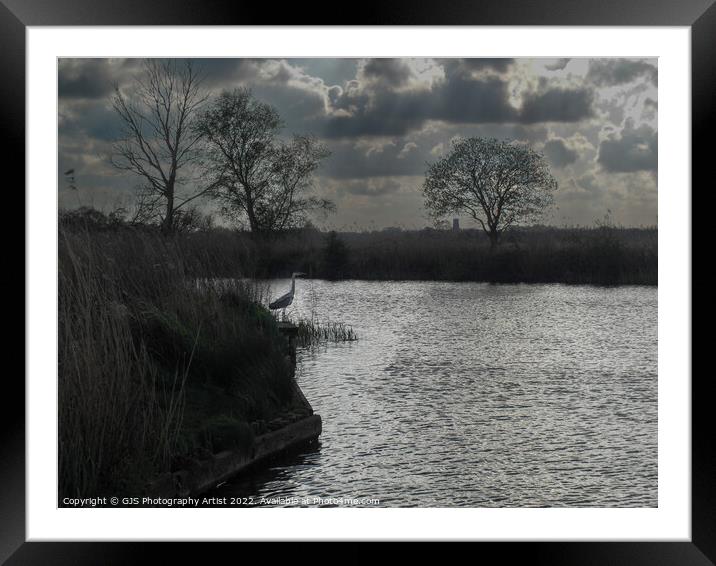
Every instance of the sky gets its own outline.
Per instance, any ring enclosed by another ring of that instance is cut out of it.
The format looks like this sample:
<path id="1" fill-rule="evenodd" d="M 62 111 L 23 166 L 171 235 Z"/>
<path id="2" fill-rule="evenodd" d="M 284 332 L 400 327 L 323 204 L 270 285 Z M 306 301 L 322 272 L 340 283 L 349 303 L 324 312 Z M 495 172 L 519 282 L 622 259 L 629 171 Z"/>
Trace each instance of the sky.
<path id="1" fill-rule="evenodd" d="M 477 59 L 333 59 L 215 59 L 194 59 L 194 65 L 204 76 L 203 86 L 210 95 L 241 86 L 250 88 L 257 98 L 276 107 L 285 124 L 283 134 L 314 134 L 332 151 L 317 172 L 314 192 L 336 203 L 336 213 L 314 219 L 314 224 L 325 229 L 350 230 L 381 229 L 387 227 L 418 228 L 433 225 L 423 206 L 421 187 L 428 164 L 446 154 L 453 139 L 476 136 L 521 141 L 544 154 L 558 183 L 554 206 L 540 222 L 555 225 L 593 225 L 609 214 L 611 221 L 623 226 L 653 226 L 657 224 L 657 59 Z M 58 63 L 58 186 L 60 207 L 94 206 L 105 211 L 131 206 L 139 179 L 113 169 L 109 162 L 113 141 L 120 135 L 120 125 L 111 105 L 114 84 L 127 93 L 141 70 L 141 59 L 60 59 Z M 74 168 L 76 191 L 69 188 L 63 172 Z M 468 217 L 458 215 L 463 228 L 476 226 Z M 211 210 L 210 201 L 201 205 Z"/>

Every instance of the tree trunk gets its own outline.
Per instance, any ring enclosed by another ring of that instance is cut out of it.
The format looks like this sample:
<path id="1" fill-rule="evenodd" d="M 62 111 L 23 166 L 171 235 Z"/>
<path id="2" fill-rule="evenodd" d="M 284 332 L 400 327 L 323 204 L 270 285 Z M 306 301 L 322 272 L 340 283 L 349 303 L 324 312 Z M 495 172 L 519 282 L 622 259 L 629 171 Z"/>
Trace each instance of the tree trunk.
<path id="1" fill-rule="evenodd" d="M 496 249 L 499 243 L 499 234 L 496 230 L 492 230 L 488 233 L 490 240 L 490 248 L 493 252 Z"/>
<path id="2" fill-rule="evenodd" d="M 246 208 L 247 215 L 249 222 L 250 228 L 252 233 L 258 233 L 261 231 L 261 227 L 260 227 L 254 211 L 253 202 L 248 200 Z"/>
<path id="3" fill-rule="evenodd" d="M 173 230 L 174 200 L 173 193 L 171 196 L 167 197 L 166 210 L 165 216 L 163 220 L 161 229 L 163 234 L 170 234 Z"/>

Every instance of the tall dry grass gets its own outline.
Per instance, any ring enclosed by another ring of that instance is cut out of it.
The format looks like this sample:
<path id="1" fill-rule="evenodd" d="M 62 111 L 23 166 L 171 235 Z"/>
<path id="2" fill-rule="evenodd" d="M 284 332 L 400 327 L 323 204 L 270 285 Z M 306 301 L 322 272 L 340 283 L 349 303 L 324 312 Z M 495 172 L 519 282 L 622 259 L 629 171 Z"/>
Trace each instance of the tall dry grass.
<path id="1" fill-rule="evenodd" d="M 172 468 L 181 458 L 231 447 L 245 447 L 251 439 L 251 422 L 274 415 L 289 400 L 292 368 L 285 358 L 284 343 L 270 314 L 261 305 L 261 288 L 237 281 L 218 281 L 208 276 L 215 272 L 226 274 L 226 259 L 211 254 L 215 251 L 189 247 L 180 237 L 167 239 L 151 229 L 121 227 L 101 229 L 94 225 L 61 224 L 59 239 L 59 301 L 58 324 L 59 348 L 59 472 L 61 497 L 139 492 L 152 475 Z"/>
<path id="2" fill-rule="evenodd" d="M 66 496 L 98 495 L 106 491 L 137 488 L 130 483 L 168 466 L 181 422 L 186 367 L 177 367 L 170 382 L 162 380 L 143 340 L 135 340 L 124 292 L 112 276 L 111 260 L 98 253 L 93 244 L 62 232 L 59 244 L 59 311 L 58 315 L 59 377 L 58 399 L 59 415 L 59 463 L 60 493 Z"/>

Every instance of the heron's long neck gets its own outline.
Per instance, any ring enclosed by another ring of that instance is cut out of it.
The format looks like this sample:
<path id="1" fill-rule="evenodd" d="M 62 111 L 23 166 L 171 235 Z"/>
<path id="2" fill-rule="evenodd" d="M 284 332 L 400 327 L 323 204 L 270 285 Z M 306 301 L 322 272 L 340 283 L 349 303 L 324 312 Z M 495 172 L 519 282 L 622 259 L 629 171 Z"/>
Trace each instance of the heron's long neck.
<path id="1" fill-rule="evenodd" d="M 292 280 L 291 293 L 294 294 L 295 290 L 295 275 L 292 275 Z"/>

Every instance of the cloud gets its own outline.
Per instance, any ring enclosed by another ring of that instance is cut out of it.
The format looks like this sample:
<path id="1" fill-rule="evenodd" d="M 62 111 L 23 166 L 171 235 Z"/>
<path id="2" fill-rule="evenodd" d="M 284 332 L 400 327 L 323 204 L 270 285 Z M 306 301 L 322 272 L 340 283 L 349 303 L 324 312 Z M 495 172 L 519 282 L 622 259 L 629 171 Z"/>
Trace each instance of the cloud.
<path id="1" fill-rule="evenodd" d="M 408 83 L 413 75 L 412 69 L 406 63 L 404 59 L 374 58 L 366 61 L 359 71 L 359 75 L 363 78 L 369 81 L 374 81 L 383 83 L 393 88 L 401 87 Z"/>
<path id="2" fill-rule="evenodd" d="M 563 139 L 557 138 L 546 141 L 544 148 L 544 152 L 552 164 L 558 167 L 563 167 L 577 161 L 578 157 L 578 153 L 575 150 L 568 148 Z"/>
<path id="3" fill-rule="evenodd" d="M 383 179 L 352 180 L 347 182 L 343 185 L 343 190 L 353 195 L 366 196 L 379 196 L 400 191 L 400 184 L 395 180 L 388 178 Z"/>
<path id="4" fill-rule="evenodd" d="M 316 77 L 321 77 L 325 84 L 330 85 L 342 85 L 346 82 L 355 78 L 358 71 L 360 59 L 336 58 L 292 58 L 287 60 L 291 65 L 301 69 L 305 74 Z"/>
<path id="5" fill-rule="evenodd" d="M 571 60 L 571 58 L 559 58 L 550 63 L 544 65 L 545 69 L 552 71 L 563 70 L 566 66 Z"/>
<path id="6" fill-rule="evenodd" d="M 608 213 L 615 223 L 634 226 L 656 225 L 658 202 L 655 177 L 652 173 L 644 171 L 633 173 L 616 173 L 606 176 L 596 168 L 576 177 L 572 177 L 565 180 L 556 196 L 556 202 L 559 209 L 559 219 L 569 224 L 593 225 L 596 220 L 601 219 Z"/>
<path id="7" fill-rule="evenodd" d="M 404 159 L 411 151 L 415 150 L 418 146 L 415 142 L 407 142 L 403 147 L 396 157 L 399 159 Z"/>
<path id="8" fill-rule="evenodd" d="M 469 76 L 476 72 L 489 71 L 500 73 L 506 73 L 514 62 L 513 58 L 447 58 L 445 59 L 436 59 L 435 61 L 442 66 L 446 76 Z"/>
<path id="9" fill-rule="evenodd" d="M 321 169 L 322 175 L 335 179 L 348 179 L 391 176 L 423 176 L 428 163 L 433 161 L 449 150 L 453 138 L 475 136 L 514 140 L 540 146 L 547 137 L 549 129 L 540 125 L 498 124 L 480 124 L 466 125 L 431 122 L 422 129 L 402 136 L 386 137 L 363 137 L 327 140 L 333 154 L 325 162 Z M 582 138 L 562 136 L 570 149 L 583 153 L 580 143 L 586 143 Z"/>
<path id="10" fill-rule="evenodd" d="M 520 117 L 520 121 L 524 123 L 553 122 L 576 122 L 592 116 L 592 109 L 593 95 L 591 89 L 581 88 L 554 88 L 544 92 L 528 94 L 524 100 Z"/>
<path id="11" fill-rule="evenodd" d="M 657 171 L 658 144 L 657 132 L 646 124 L 634 129 L 632 120 L 627 120 L 623 129 L 618 133 L 612 133 L 600 144 L 597 162 L 608 172 L 619 172 Z"/>
<path id="12" fill-rule="evenodd" d="M 335 111 L 324 121 L 322 133 L 327 138 L 346 138 L 362 136 L 401 136 L 421 128 L 428 121 L 439 121 L 455 124 L 484 124 L 513 123 L 532 124 L 542 122 L 576 122 L 592 116 L 592 92 L 585 88 L 547 88 L 537 93 L 526 93 L 521 110 L 516 108 L 509 101 L 509 81 L 497 76 L 475 78 L 459 73 L 449 75 L 427 87 L 398 91 L 385 88 L 374 91 L 365 90 L 358 81 L 351 81 L 343 91 L 332 90 L 329 98 Z"/>
<path id="13" fill-rule="evenodd" d="M 658 102 L 648 96 L 644 101 L 641 111 L 640 118 L 647 121 L 655 121 L 657 117 L 658 107 Z"/>
<path id="14" fill-rule="evenodd" d="M 315 121 L 325 116 L 331 97 L 337 97 L 342 87 L 336 86 L 330 87 L 320 78 L 308 75 L 302 67 L 291 64 L 290 60 L 264 59 L 202 59 L 196 63 L 197 70 L 203 78 L 203 86 L 211 93 L 243 86 L 250 88 L 256 97 L 276 107 L 284 120 L 287 131 L 306 133 L 315 130 Z"/>
<path id="15" fill-rule="evenodd" d="M 109 96 L 113 90 L 113 82 L 118 79 L 110 73 L 110 67 L 105 59 L 60 59 L 58 63 L 58 94 L 60 98 L 71 99 L 96 99 Z"/>
<path id="16" fill-rule="evenodd" d="M 430 151 L 430 154 L 433 156 L 438 157 L 444 154 L 446 150 L 445 147 L 445 142 L 441 142 L 435 145 L 434 145 Z"/>
<path id="17" fill-rule="evenodd" d="M 589 70 L 586 76 L 587 80 L 598 86 L 613 86 L 629 83 L 639 78 L 644 77 L 654 85 L 657 85 L 658 70 L 655 66 L 640 60 L 620 59 L 598 59 L 590 61 Z"/>
<path id="18" fill-rule="evenodd" d="M 404 145 L 395 143 L 391 141 L 379 144 L 368 144 L 362 138 L 358 143 L 351 140 L 335 141 L 331 144 L 332 154 L 330 158 L 326 160 L 321 170 L 323 175 L 337 179 L 351 179 L 373 177 L 416 175 L 423 175 L 425 168 L 425 157 L 415 142 L 408 142 Z"/>
<path id="19" fill-rule="evenodd" d="M 356 68 L 356 78 L 341 85 L 328 85 L 320 78 L 307 74 L 303 67 L 291 64 L 291 60 L 261 59 L 213 59 L 197 61 L 196 65 L 207 89 L 218 90 L 244 85 L 251 87 L 256 95 L 279 108 L 289 130 L 313 132 L 328 138 L 357 138 L 367 136 L 402 136 L 421 128 L 429 121 L 440 121 L 452 124 L 474 124 L 570 122 L 589 116 L 591 99 L 586 91 L 564 88 L 557 89 L 541 88 L 540 93 L 526 92 L 521 111 L 511 104 L 508 75 L 514 65 L 514 59 L 441 59 L 436 61 L 444 74 L 419 73 L 411 60 L 383 58 L 360 61 Z M 59 71 L 64 96 L 90 98 L 110 94 L 112 79 L 128 86 L 137 74 L 138 60 L 98 60 L 69 60 Z"/>
<path id="20" fill-rule="evenodd" d="M 329 138 L 347 138 L 365 136 L 400 136 L 420 127 L 427 119 L 426 104 L 427 100 L 423 93 L 412 91 L 400 94 L 387 90 L 371 95 L 349 84 L 349 87 L 336 102 L 334 108 L 343 112 L 335 112 L 322 121 L 322 134 Z"/>
<path id="21" fill-rule="evenodd" d="M 476 80 L 460 75 L 451 77 L 440 83 L 432 90 L 431 94 L 436 99 L 431 103 L 426 100 L 429 118 L 455 123 L 488 123 L 511 122 L 519 121 L 519 116 L 517 111 L 509 102 L 507 81 L 497 77 L 492 77 Z"/>
<path id="22" fill-rule="evenodd" d="M 108 103 L 89 102 L 85 98 L 68 104 L 64 104 L 61 111 L 58 130 L 60 135 L 77 136 L 84 136 L 90 139 L 105 141 L 114 141 L 123 136 L 123 123 L 117 114 Z"/>
<path id="23" fill-rule="evenodd" d="M 575 180 L 573 179 L 575 184 L 579 189 L 591 194 L 592 195 L 603 192 L 604 188 L 600 185 L 596 176 L 591 171 L 581 176 Z"/>
<path id="24" fill-rule="evenodd" d="M 261 70 L 265 60 L 257 59 L 241 59 L 219 58 L 213 58 L 209 59 L 203 59 L 196 62 L 195 67 L 202 78 L 204 86 L 208 88 L 231 88 L 240 82 L 253 81 L 261 80 Z"/>

